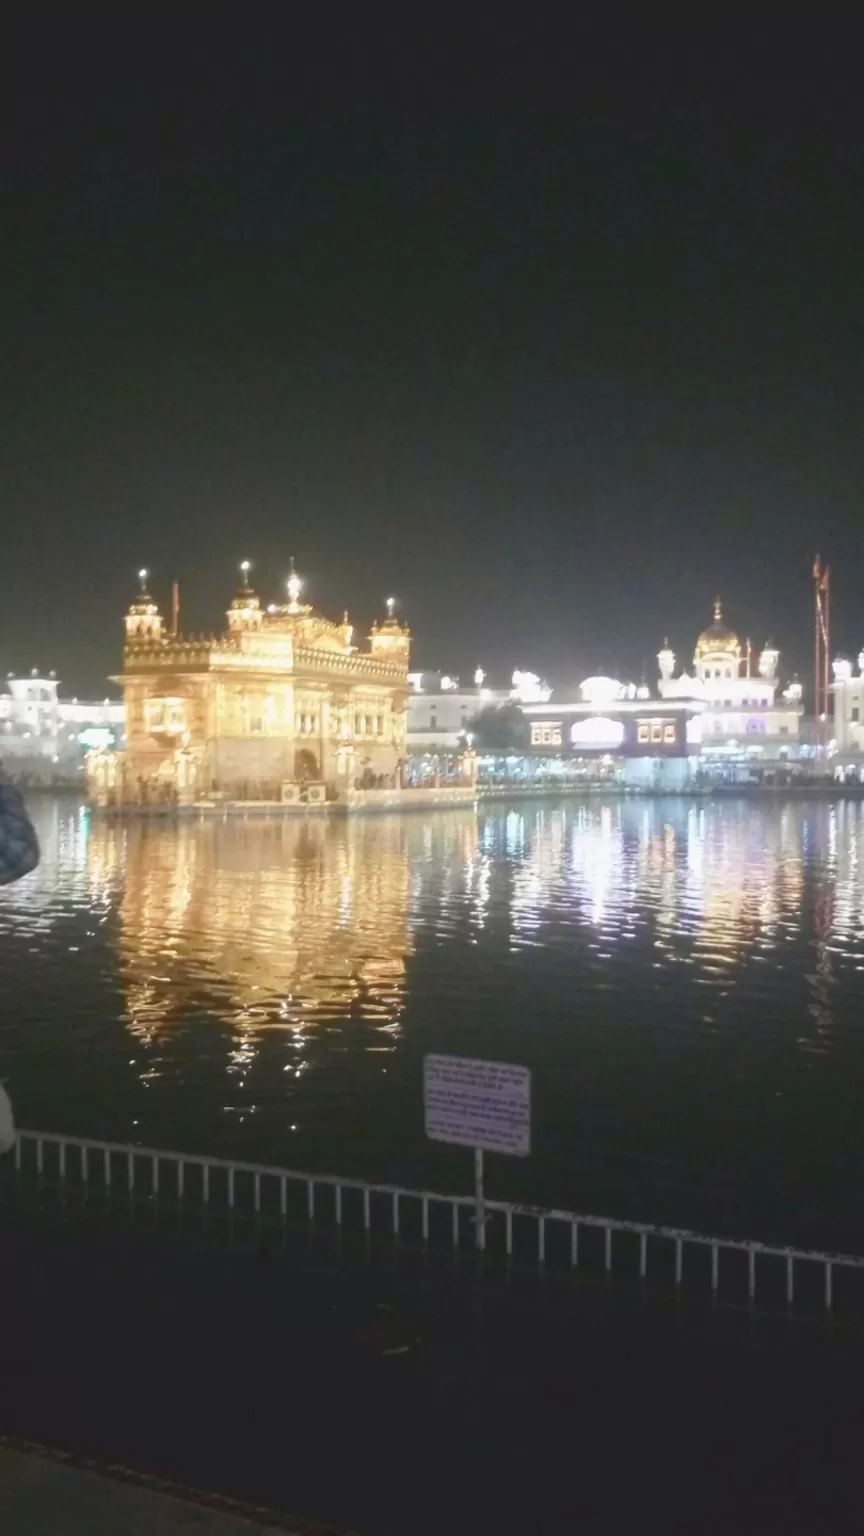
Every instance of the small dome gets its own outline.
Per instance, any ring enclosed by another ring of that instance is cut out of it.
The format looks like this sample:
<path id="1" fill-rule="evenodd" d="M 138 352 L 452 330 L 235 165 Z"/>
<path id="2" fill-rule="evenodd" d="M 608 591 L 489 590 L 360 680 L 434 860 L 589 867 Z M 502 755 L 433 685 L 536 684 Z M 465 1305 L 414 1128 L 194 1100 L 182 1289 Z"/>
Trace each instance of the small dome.
<path id="1" fill-rule="evenodd" d="M 700 634 L 696 645 L 695 660 L 699 660 L 705 656 L 721 653 L 737 657 L 740 651 L 738 636 L 723 624 L 721 601 L 718 597 L 714 605 L 714 622 Z"/>
<path id="2" fill-rule="evenodd" d="M 139 592 L 127 611 L 129 617 L 151 617 L 158 614 L 158 608 L 149 591 L 149 573 L 145 568 L 138 572 L 140 587 Z"/>

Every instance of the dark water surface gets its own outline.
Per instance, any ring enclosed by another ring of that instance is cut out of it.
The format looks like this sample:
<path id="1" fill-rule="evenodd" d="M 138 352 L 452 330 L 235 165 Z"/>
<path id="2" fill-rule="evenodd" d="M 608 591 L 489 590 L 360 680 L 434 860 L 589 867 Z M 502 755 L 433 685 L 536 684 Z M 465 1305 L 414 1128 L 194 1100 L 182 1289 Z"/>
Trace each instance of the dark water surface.
<path id="1" fill-rule="evenodd" d="M 432 1048 L 527 1063 L 534 1074 L 534 1153 L 527 1161 L 489 1159 L 492 1193 L 749 1235 L 864 1249 L 864 817 L 859 803 L 593 799 L 589 802 L 516 802 L 467 811 L 331 820 L 116 825 L 94 820 L 70 801 L 34 801 L 44 860 L 38 874 L 0 893 L 0 1065 L 22 1125 L 446 1188 L 469 1188 L 470 1153 L 425 1143 L 422 1124 L 421 1059 Z"/>

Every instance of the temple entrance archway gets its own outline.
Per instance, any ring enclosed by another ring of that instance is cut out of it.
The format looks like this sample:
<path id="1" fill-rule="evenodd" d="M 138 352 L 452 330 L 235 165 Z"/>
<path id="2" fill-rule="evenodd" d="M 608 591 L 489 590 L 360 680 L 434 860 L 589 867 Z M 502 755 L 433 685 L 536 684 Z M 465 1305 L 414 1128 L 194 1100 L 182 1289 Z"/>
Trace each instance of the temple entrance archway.
<path id="1" fill-rule="evenodd" d="M 307 781 L 318 781 L 320 777 L 318 761 L 314 753 L 308 748 L 300 748 L 295 751 L 294 768 L 294 780 L 300 782 Z"/>

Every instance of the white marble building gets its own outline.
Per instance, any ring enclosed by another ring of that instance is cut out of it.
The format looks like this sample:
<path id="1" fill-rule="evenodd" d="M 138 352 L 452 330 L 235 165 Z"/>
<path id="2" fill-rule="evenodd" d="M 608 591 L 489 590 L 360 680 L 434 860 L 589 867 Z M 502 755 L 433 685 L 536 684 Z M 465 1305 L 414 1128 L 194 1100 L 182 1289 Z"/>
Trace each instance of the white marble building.
<path id="1" fill-rule="evenodd" d="M 744 753 L 759 759 L 788 756 L 798 743 L 803 710 L 801 685 L 793 680 L 781 694 L 778 673 L 780 654 L 770 643 L 759 653 L 756 671 L 752 670 L 752 656 L 749 641 L 743 649 L 736 634 L 724 625 L 720 600 L 715 601 L 713 623 L 699 635 L 695 648 L 692 675 L 685 671 L 675 675 L 676 657 L 666 642 L 658 655 L 660 677 L 658 687 L 661 699 L 690 699 L 702 701 L 702 713 L 690 722 L 691 745 L 700 747 L 703 755 Z"/>
<path id="2" fill-rule="evenodd" d="M 832 687 L 834 707 L 833 736 L 837 753 L 847 755 L 864 754 L 864 649 L 857 657 L 858 672 L 855 676 L 852 661 L 840 656 L 833 663 L 834 682 Z"/>
<path id="3" fill-rule="evenodd" d="M 486 673 L 478 667 L 471 687 L 463 687 L 459 678 L 435 672 L 409 673 L 410 691 L 407 702 L 407 744 L 409 752 L 415 754 L 463 751 L 471 722 L 482 710 L 501 707 L 511 702 L 533 702 L 536 688 L 548 699 L 552 691 L 533 674 L 514 673 L 513 686 L 507 691 L 486 686 Z"/>
<path id="4" fill-rule="evenodd" d="M 38 777 L 41 770 L 83 774 L 84 757 L 88 749 L 99 745 L 120 744 L 125 732 L 125 713 L 122 701 L 107 699 L 92 701 L 60 698 L 58 680 L 53 671 L 45 675 L 34 669 L 28 677 L 8 675 L 4 691 L 0 691 L 0 758 L 12 775 L 24 768 Z"/>

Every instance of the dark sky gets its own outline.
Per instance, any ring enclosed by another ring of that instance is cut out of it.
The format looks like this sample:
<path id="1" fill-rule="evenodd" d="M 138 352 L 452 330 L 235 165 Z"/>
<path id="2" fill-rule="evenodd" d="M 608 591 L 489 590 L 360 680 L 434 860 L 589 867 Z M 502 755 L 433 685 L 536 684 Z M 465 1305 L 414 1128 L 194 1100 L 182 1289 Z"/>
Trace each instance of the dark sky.
<path id="1" fill-rule="evenodd" d="M 665 37 L 587 21 L 570 38 L 405 36 L 342 33 L 335 12 L 318 39 L 266 32 L 264 8 L 225 12 L 198 7 L 186 31 L 77 9 L 67 31 L 39 17 L 4 50 L 0 280 L 0 511 L 3 539 L 0 670 L 56 666 L 67 691 L 98 690 L 120 662 L 122 614 L 144 563 L 164 600 L 179 578 L 187 628 L 218 628 L 240 558 L 248 556 L 269 599 L 294 553 L 316 605 L 366 626 L 388 593 L 399 594 L 415 635 L 415 664 L 471 673 L 479 661 L 500 681 L 518 664 L 570 682 L 601 666 L 636 675 L 666 635 L 688 653 L 719 590 L 729 623 L 761 645 L 770 632 L 794 669 L 807 669 L 811 644 L 810 567 L 815 549 L 833 562 L 837 645 L 864 643 L 862 513 L 864 389 L 864 121 L 850 40 L 820 35 L 703 33 Z"/>

